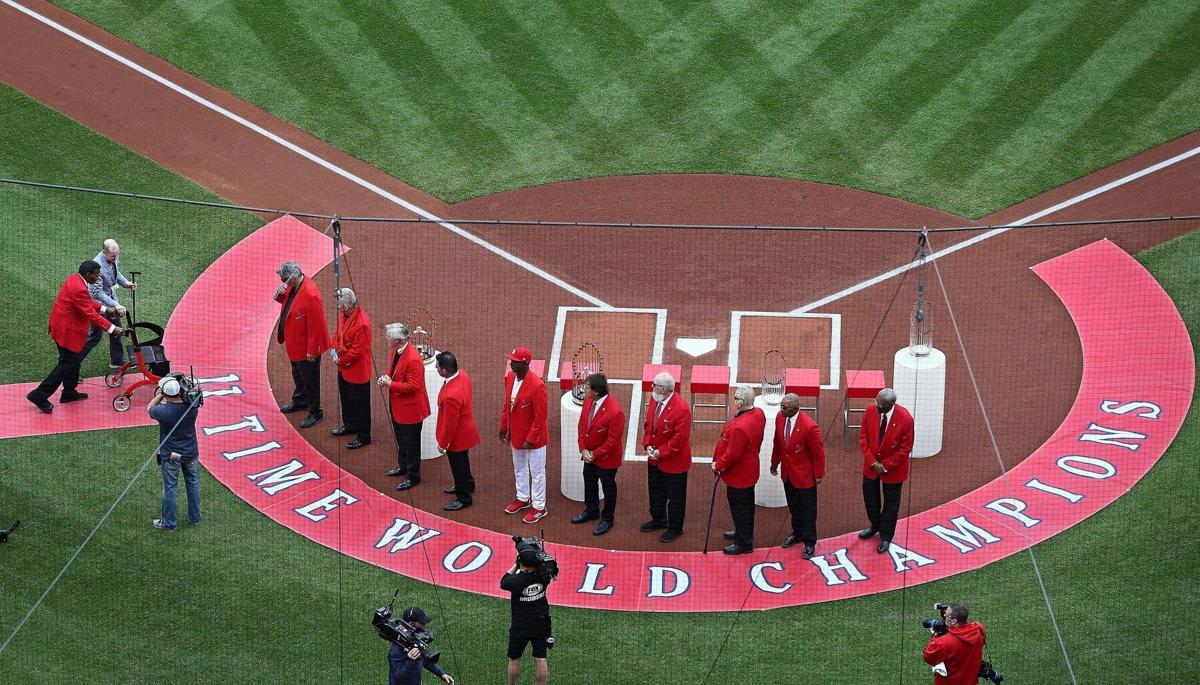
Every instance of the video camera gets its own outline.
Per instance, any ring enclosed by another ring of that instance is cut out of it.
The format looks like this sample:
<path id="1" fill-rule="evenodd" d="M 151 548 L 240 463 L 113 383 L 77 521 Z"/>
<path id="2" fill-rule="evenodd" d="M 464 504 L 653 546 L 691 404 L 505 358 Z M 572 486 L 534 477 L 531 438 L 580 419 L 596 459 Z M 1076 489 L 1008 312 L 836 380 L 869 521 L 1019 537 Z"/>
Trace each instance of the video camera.
<path id="1" fill-rule="evenodd" d="M 543 582 L 547 584 L 556 578 L 559 573 L 558 563 L 554 557 L 545 551 L 543 540 L 536 537 L 523 537 L 519 535 L 512 535 L 519 559 L 523 553 L 532 552 L 536 558 L 536 564 L 530 564 L 526 561 L 526 565 L 536 565 L 537 573 Z"/>
<path id="2" fill-rule="evenodd" d="M 433 640 L 433 633 L 427 628 L 417 628 L 402 618 L 393 616 L 392 610 L 399 588 L 388 605 L 375 610 L 372 619 L 372 625 L 377 633 L 382 639 L 399 645 L 406 652 L 414 648 L 418 650 L 422 659 L 436 664 L 440 658 L 440 652 L 430 652 L 429 645 Z"/>
<path id="3" fill-rule="evenodd" d="M 939 636 L 945 635 L 948 631 L 945 621 L 946 612 L 949 605 L 941 603 L 934 603 L 934 609 L 939 613 L 940 619 L 922 619 L 922 626 Z M 1003 674 L 996 670 L 990 661 L 985 660 L 981 662 L 979 671 L 976 679 L 986 679 L 997 685 L 1004 680 Z"/>
<path id="4" fill-rule="evenodd" d="M 193 373 L 191 376 L 180 372 L 172 372 L 163 376 L 158 383 L 158 388 L 166 393 L 174 388 L 173 383 L 178 385 L 178 396 L 186 403 L 198 408 L 203 404 L 203 393 Z"/>

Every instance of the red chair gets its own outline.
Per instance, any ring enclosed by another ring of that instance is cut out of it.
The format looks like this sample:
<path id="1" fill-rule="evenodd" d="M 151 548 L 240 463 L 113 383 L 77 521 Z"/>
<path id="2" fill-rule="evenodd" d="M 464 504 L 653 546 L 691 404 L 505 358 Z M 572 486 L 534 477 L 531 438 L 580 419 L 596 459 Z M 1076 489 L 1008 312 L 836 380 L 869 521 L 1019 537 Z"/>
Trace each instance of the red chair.
<path id="1" fill-rule="evenodd" d="M 788 368 L 785 372 L 785 378 L 784 389 L 785 393 L 793 393 L 802 398 L 811 398 L 812 402 L 810 406 L 800 405 L 800 409 L 812 412 L 815 421 L 820 425 L 820 410 L 819 401 L 821 389 L 820 380 L 820 371 L 816 369 L 800 368 Z"/>
<path id="2" fill-rule="evenodd" d="M 862 414 L 870 403 L 874 401 L 877 395 L 886 385 L 884 370 L 846 370 L 846 398 L 843 408 L 843 433 L 844 445 L 847 441 L 849 428 L 861 428 L 861 424 L 851 424 L 851 416 L 854 413 Z M 859 401 L 859 406 L 855 406 L 855 400 Z"/>
<path id="3" fill-rule="evenodd" d="M 690 388 L 693 423 L 718 423 L 722 424 L 728 421 L 728 393 L 730 386 L 730 368 L 726 366 L 714 366 L 696 365 L 691 368 Z M 723 410 L 723 419 L 697 419 L 696 408 L 704 408 L 715 408 Z M 709 402 L 697 402 L 696 394 L 711 395 L 720 395 L 721 403 Z"/>

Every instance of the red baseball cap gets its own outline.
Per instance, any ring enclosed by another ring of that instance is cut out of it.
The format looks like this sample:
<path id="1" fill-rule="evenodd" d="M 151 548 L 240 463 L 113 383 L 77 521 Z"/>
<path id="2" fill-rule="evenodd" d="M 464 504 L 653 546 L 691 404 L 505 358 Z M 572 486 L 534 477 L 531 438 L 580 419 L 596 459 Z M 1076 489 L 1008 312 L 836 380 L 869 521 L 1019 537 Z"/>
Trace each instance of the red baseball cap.
<path id="1" fill-rule="evenodd" d="M 529 350 L 524 347 L 515 347 L 511 354 L 506 355 L 507 360 L 528 363 L 532 362 L 532 356 Z"/>

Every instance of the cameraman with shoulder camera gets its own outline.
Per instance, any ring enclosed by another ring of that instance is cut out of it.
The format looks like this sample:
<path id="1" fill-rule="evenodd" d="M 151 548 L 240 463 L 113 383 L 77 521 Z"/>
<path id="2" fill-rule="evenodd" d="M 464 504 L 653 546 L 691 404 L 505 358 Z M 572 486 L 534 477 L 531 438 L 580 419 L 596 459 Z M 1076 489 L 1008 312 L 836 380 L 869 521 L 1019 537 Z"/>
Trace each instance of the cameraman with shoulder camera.
<path id="1" fill-rule="evenodd" d="M 935 604 L 942 616 L 942 621 L 926 621 L 922 624 L 929 628 L 932 635 L 924 651 L 923 658 L 933 668 L 935 685 L 970 685 L 976 683 L 981 674 L 981 666 L 986 635 L 984 624 L 974 621 L 968 621 L 968 607 L 962 604 L 953 603 L 948 605 Z"/>
<path id="2" fill-rule="evenodd" d="M 546 593 L 547 588 L 552 579 L 542 571 L 537 547 L 527 542 L 518 542 L 518 553 L 517 560 L 500 581 L 500 588 L 511 593 L 511 620 L 507 655 L 509 659 L 507 672 L 509 685 L 516 685 L 520 675 L 521 659 L 527 644 L 531 644 L 536 666 L 536 685 L 545 685 L 548 680 L 547 650 L 554 644 L 551 635 L 551 620 Z"/>
<path id="3" fill-rule="evenodd" d="M 455 680 L 437 664 L 434 657 L 423 657 L 421 647 L 415 646 L 406 650 L 400 644 L 393 642 L 388 653 L 389 668 L 389 685 L 419 685 L 421 678 L 422 668 L 441 678 L 447 685 L 453 685 Z M 432 641 L 432 632 L 425 626 L 433 620 L 418 607 L 410 607 L 403 612 L 403 620 L 419 631 L 425 633 L 424 640 L 428 642 Z"/>

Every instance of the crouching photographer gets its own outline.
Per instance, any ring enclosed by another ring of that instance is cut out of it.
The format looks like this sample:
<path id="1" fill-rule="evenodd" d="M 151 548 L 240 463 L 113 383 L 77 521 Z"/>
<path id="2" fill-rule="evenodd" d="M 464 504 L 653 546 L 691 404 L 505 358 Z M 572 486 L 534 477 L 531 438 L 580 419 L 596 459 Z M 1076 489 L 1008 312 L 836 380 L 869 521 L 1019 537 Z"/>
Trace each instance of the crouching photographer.
<path id="1" fill-rule="evenodd" d="M 557 561 L 546 552 L 541 539 L 513 536 L 517 551 L 517 559 L 500 581 L 500 588 L 511 593 L 511 620 L 509 635 L 507 680 L 509 685 L 516 685 L 520 675 L 521 659 L 527 645 L 531 645 L 536 667 L 536 685 L 545 685 L 548 680 L 547 651 L 555 644 L 551 632 L 551 620 L 546 592 L 548 586 L 558 575 Z"/>
<path id="2" fill-rule="evenodd" d="M 441 679 L 448 685 L 454 685 L 454 679 L 437 664 L 441 653 L 430 651 L 429 646 L 433 639 L 433 632 L 428 626 L 432 619 L 419 607 L 411 607 L 405 610 L 399 618 L 392 616 L 392 607 L 395 600 L 395 595 L 387 607 L 377 609 L 373 617 L 372 624 L 379 636 L 391 643 L 388 654 L 389 668 L 389 685 L 419 685 L 423 668 Z"/>
<path id="3" fill-rule="evenodd" d="M 922 621 L 922 626 L 931 632 L 931 637 L 924 651 L 923 659 L 932 667 L 935 685 L 972 685 L 979 679 L 986 679 L 997 684 L 1003 680 L 1003 675 L 996 671 L 990 662 L 982 660 L 987 637 L 983 623 L 968 620 L 968 607 L 962 604 L 938 604 L 933 605 L 940 615 L 941 619 L 927 619 Z"/>

